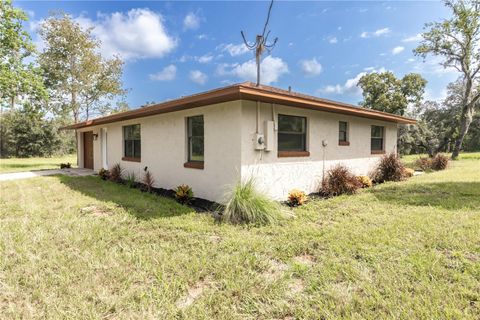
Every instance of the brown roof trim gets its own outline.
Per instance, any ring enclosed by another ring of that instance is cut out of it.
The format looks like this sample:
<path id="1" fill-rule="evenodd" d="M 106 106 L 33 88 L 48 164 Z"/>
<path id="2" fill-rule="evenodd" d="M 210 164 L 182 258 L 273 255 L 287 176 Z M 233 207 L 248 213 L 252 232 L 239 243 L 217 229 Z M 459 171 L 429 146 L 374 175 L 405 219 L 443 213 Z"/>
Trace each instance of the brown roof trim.
<path id="1" fill-rule="evenodd" d="M 415 124 L 416 120 L 392 114 L 359 107 L 343 103 L 319 98 L 292 92 L 268 86 L 261 86 L 257 87 L 251 82 L 241 83 L 192 95 L 173 100 L 136 109 L 78 123 L 63 127 L 62 129 L 76 129 L 110 123 L 183 110 L 229 101 L 240 100 L 240 99 L 282 104 L 307 109 L 338 113 L 380 120 L 399 123 L 410 124 Z"/>

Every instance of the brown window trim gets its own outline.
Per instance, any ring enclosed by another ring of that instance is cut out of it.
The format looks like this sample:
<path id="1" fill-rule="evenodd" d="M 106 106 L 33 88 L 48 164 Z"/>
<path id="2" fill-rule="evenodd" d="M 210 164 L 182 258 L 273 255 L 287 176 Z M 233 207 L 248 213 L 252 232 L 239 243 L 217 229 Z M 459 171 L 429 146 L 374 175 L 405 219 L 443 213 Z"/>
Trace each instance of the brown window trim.
<path id="1" fill-rule="evenodd" d="M 193 162 L 191 161 L 189 162 L 185 162 L 184 165 L 185 168 L 202 169 L 203 171 L 204 167 L 204 162 L 202 161 L 197 161 Z"/>
<path id="2" fill-rule="evenodd" d="M 371 150 L 371 154 L 385 154 L 385 150 Z"/>
<path id="3" fill-rule="evenodd" d="M 308 157 L 310 156 L 310 152 L 308 151 L 278 151 L 278 157 Z"/>
<path id="4" fill-rule="evenodd" d="M 350 144 L 350 142 L 348 141 L 339 141 L 338 144 L 340 146 L 349 146 Z"/>
<path id="5" fill-rule="evenodd" d="M 122 157 L 123 162 L 124 161 L 137 162 L 141 162 L 141 158 L 127 157 Z"/>

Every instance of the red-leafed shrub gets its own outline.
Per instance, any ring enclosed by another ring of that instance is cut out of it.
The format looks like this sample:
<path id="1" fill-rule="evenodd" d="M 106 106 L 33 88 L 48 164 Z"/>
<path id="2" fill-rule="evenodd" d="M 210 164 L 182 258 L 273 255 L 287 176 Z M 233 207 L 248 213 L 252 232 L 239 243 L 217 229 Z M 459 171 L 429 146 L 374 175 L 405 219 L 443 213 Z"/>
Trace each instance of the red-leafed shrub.
<path id="1" fill-rule="evenodd" d="M 354 194 L 362 186 L 355 176 L 350 172 L 348 168 L 342 165 L 337 165 L 328 171 L 324 180 L 322 184 L 322 188 L 321 193 L 328 196 L 335 196 L 343 194 Z"/>
<path id="2" fill-rule="evenodd" d="M 391 153 L 383 156 L 377 166 L 375 174 L 375 178 L 376 182 L 395 181 L 399 181 L 404 180 L 405 176 L 404 175 L 404 166 L 399 157 L 395 153 Z"/>

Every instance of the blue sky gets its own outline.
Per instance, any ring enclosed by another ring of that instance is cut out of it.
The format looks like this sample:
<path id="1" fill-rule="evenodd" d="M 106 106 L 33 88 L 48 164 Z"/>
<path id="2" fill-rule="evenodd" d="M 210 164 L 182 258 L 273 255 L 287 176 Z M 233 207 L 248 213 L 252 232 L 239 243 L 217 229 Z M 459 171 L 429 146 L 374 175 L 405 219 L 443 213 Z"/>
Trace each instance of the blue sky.
<path id="1" fill-rule="evenodd" d="M 78 1 L 51 2 L 44 1 L 16 1 L 15 5 L 27 11 L 31 19 L 27 27 L 40 49 L 42 44 L 36 33 L 38 24 L 53 10 L 61 10 L 72 15 L 83 27 L 94 27 L 94 33 L 102 42 L 101 53 L 107 57 L 117 53 L 126 61 L 123 78 L 124 86 L 129 90 L 127 101 L 132 108 L 154 101 L 158 102 L 246 80 L 255 81 L 255 66 L 252 53 L 246 51 L 242 44 L 240 29 L 251 39 L 262 29 L 269 3 L 260 1 L 161 2 L 157 1 Z M 439 65 L 437 58 L 429 58 L 425 61 L 412 53 L 418 42 L 425 23 L 447 18 L 450 14 L 441 2 L 425 1 L 404 1 L 400 2 L 362 1 L 313 2 L 279 1 L 274 4 L 270 23 L 271 35 L 280 38 L 273 52 L 264 55 L 262 75 L 263 83 L 304 93 L 356 104 L 361 100 L 361 93 L 355 84 L 362 75 L 374 71 L 390 70 L 400 77 L 409 72 L 420 72 L 428 81 L 426 99 L 444 98 L 446 85 L 457 78 L 458 74 Z"/>

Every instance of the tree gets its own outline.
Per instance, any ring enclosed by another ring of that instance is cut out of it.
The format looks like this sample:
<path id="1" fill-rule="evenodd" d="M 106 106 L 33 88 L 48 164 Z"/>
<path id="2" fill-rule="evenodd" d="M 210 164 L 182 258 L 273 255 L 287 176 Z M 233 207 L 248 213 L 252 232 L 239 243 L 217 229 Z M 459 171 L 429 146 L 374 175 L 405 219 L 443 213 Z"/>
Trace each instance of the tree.
<path id="1" fill-rule="evenodd" d="M 425 28 L 428 30 L 422 34 L 423 40 L 419 46 L 413 51 L 425 59 L 429 54 L 443 57 L 442 65 L 446 68 L 453 68 L 460 72 L 464 88 L 461 100 L 461 115 L 457 126 L 459 131 L 452 154 L 453 159 L 457 158 L 462 147 L 463 142 L 471 124 L 480 98 L 480 1 L 476 0 L 447 0 L 445 3 L 447 7 L 451 9 L 453 14 L 452 18 L 443 21 L 426 24 Z"/>
<path id="2" fill-rule="evenodd" d="M 50 156 L 59 152 L 62 145 L 62 140 L 57 127 L 53 119 L 45 120 L 43 111 L 28 104 L 26 104 L 21 107 L 9 110 L 2 115 L 2 124 L 5 129 L 5 137 L 6 143 L 2 155 L 6 157 L 12 156 L 19 157 L 44 156 Z"/>
<path id="3" fill-rule="evenodd" d="M 101 43 L 92 37 L 91 29 L 83 30 L 80 25 L 69 16 L 56 14 L 50 17 L 41 24 L 40 34 L 47 46 L 40 55 L 39 62 L 45 73 L 46 82 L 52 98 L 52 104 L 56 113 L 71 115 L 75 123 L 84 120 L 88 120 L 92 115 L 105 114 L 110 107 L 110 101 L 125 94 L 121 81 L 123 62 L 117 57 L 110 59 L 104 59 L 98 52 Z"/>
<path id="4" fill-rule="evenodd" d="M 41 74 L 41 70 L 31 62 L 27 63 L 26 59 L 32 57 L 35 52 L 34 46 L 28 33 L 23 29 L 22 22 L 27 20 L 26 14 L 20 9 L 13 7 L 11 0 L 2 0 L 0 3 L 0 116 L 3 121 L 3 116 L 4 108 L 8 108 L 13 109 L 18 103 L 19 98 L 24 101 L 36 101 L 38 104 L 47 99 L 47 93 L 44 86 Z M 5 143 L 5 127 L 2 120 L 0 131 L 0 155 L 3 156 L 6 148 Z"/>
<path id="5" fill-rule="evenodd" d="M 373 73 L 367 74 L 361 77 L 358 84 L 363 91 L 364 101 L 360 103 L 364 107 L 377 110 L 401 115 L 405 115 L 408 106 L 414 104 L 418 104 L 422 99 L 424 91 L 427 81 L 418 74 L 412 73 L 406 75 L 401 79 L 396 78 L 392 72 L 387 71 L 382 73 Z"/>

